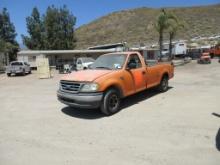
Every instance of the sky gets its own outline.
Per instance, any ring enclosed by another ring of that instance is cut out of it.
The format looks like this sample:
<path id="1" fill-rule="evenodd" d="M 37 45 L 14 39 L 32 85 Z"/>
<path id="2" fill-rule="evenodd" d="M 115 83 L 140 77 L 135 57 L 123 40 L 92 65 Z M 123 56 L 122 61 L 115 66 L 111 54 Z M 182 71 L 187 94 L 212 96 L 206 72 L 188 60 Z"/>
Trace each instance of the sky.
<path id="1" fill-rule="evenodd" d="M 77 19 L 76 28 L 82 25 L 87 24 L 93 20 L 113 12 L 123 10 L 141 7 L 161 8 L 162 7 L 182 7 L 189 6 L 208 5 L 220 3 L 220 0 L 0 0 L 0 11 L 5 6 L 8 10 L 10 15 L 11 21 L 15 26 L 17 34 L 16 40 L 20 43 L 22 43 L 21 34 L 27 35 L 26 22 L 26 17 L 30 16 L 32 11 L 33 7 L 37 7 L 42 15 L 45 12 L 48 6 L 53 5 L 57 7 L 62 7 L 63 5 L 67 5 L 67 7 Z"/>

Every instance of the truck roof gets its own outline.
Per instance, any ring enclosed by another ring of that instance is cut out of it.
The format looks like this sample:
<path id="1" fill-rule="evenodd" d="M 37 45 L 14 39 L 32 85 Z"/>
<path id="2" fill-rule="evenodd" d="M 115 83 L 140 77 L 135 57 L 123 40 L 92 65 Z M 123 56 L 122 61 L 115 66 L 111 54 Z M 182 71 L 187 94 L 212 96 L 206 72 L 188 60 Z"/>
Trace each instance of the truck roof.
<path id="1" fill-rule="evenodd" d="M 24 63 L 24 61 L 12 61 L 9 63 L 19 62 Z"/>
<path id="2" fill-rule="evenodd" d="M 113 54 L 126 54 L 139 53 L 138 51 L 124 51 L 126 52 L 122 51 L 124 52 L 118 52 L 108 53 L 104 55 Z"/>

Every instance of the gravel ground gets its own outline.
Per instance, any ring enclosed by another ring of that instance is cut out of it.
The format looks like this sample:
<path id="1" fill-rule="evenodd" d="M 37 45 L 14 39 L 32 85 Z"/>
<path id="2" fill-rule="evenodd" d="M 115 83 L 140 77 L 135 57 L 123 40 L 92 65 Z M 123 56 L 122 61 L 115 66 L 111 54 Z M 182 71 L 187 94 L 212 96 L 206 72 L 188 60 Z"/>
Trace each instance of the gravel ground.
<path id="1" fill-rule="evenodd" d="M 156 93 L 152 91 L 143 92 L 123 100 L 122 110 L 118 113 L 110 117 L 105 117 L 97 110 L 82 110 L 69 108 L 57 101 L 56 95 L 56 91 L 58 87 L 58 81 L 61 75 L 55 74 L 52 79 L 38 79 L 36 73 L 24 77 L 20 76 L 7 78 L 5 74 L 0 76 L 0 165 L 47 165 L 51 164 L 56 165 L 84 165 L 89 164 L 104 165 L 146 165 L 150 164 L 159 165 L 185 165 L 189 164 L 198 165 L 219 165 L 220 159 L 220 100 L 220 64 L 214 59 L 211 65 L 198 65 L 195 60 L 184 66 L 177 67 L 175 71 L 175 77 L 170 82 L 170 89 L 165 93 Z"/>

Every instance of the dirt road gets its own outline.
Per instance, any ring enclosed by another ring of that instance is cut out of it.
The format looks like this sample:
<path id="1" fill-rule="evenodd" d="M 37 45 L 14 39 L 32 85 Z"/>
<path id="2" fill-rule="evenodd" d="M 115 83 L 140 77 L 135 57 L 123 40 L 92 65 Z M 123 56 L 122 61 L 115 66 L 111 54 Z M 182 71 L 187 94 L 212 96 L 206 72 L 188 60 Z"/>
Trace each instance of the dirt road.
<path id="1" fill-rule="evenodd" d="M 150 164 L 159 165 L 184 165 L 188 164 L 199 165 L 219 165 L 220 159 L 220 152 L 217 144 L 220 143 L 220 134 L 217 136 L 220 126 L 220 83 L 220 65 L 215 59 L 211 65 L 198 65 L 194 60 L 192 63 L 176 68 L 175 74 L 175 78 L 170 81 L 170 88 L 166 93 L 144 92 L 123 100 L 122 110 L 118 113 L 110 117 L 105 117 L 97 110 L 82 110 L 69 108 L 57 101 L 56 92 L 58 85 L 59 75 L 55 74 L 54 78 L 41 80 L 37 79 L 36 74 L 9 78 L 0 74 L 0 165 L 74 165 L 84 165 L 88 164 L 101 165 L 146 165 Z"/>

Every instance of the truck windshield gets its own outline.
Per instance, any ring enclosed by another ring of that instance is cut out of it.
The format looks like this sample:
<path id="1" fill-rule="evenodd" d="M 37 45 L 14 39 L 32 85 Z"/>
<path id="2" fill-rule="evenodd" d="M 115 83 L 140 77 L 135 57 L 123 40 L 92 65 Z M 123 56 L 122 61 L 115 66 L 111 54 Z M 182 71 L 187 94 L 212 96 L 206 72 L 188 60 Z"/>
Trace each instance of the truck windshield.
<path id="1" fill-rule="evenodd" d="M 120 69 L 122 68 L 124 64 L 126 59 L 126 55 L 124 54 L 111 54 L 109 55 L 103 55 L 97 58 L 95 62 L 89 67 L 92 69 L 110 69 L 108 70 L 116 69 Z"/>
<path id="2" fill-rule="evenodd" d="M 22 66 L 23 65 L 22 62 L 14 62 L 10 64 L 13 66 L 17 66 L 15 65 Z"/>
<path id="3" fill-rule="evenodd" d="M 82 58 L 82 61 L 86 63 L 90 62 L 94 62 L 95 60 L 92 58 Z"/>

